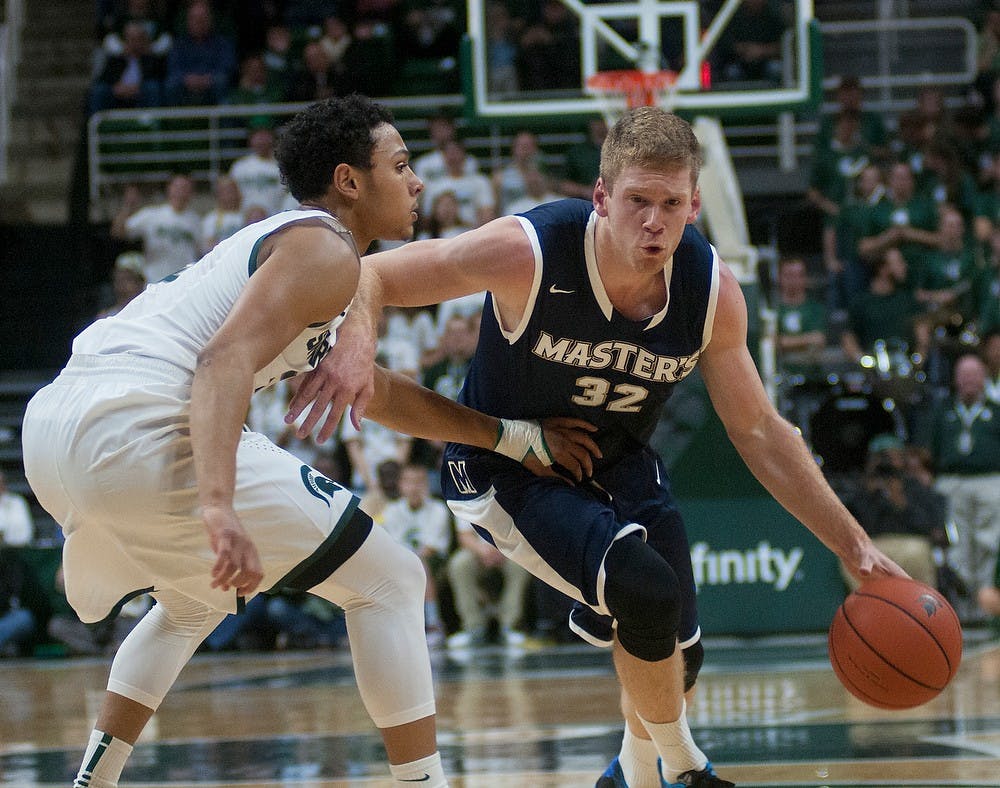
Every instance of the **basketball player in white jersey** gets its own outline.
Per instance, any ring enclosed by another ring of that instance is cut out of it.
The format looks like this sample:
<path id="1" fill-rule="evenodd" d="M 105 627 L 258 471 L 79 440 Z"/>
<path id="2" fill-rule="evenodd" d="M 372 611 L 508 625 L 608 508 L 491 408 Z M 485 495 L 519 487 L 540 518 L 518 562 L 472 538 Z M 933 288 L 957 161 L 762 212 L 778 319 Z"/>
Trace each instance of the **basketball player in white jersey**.
<path id="1" fill-rule="evenodd" d="M 359 275 L 359 252 L 376 238 L 407 239 L 412 233 L 421 183 L 409 168 L 409 155 L 386 110 L 360 96 L 315 103 L 290 121 L 277 150 L 283 176 L 302 207 L 270 217 L 229 237 L 197 263 L 150 287 L 116 316 L 98 321 L 76 338 L 68 365 L 28 406 L 23 425 L 25 472 L 39 500 L 65 530 L 64 567 L 67 597 L 83 622 L 103 621 L 137 593 L 151 593 L 157 603 L 124 641 L 114 660 L 104 701 L 74 786 L 115 787 L 137 737 L 202 639 L 254 593 L 283 587 L 311 591 L 345 609 L 360 695 L 383 737 L 395 783 L 447 786 L 435 740 L 435 707 L 422 613 L 425 580 L 419 559 L 360 512 L 355 495 L 243 426 L 253 391 L 315 366 L 328 350 L 354 294 Z M 593 443 L 564 424 L 542 428 L 535 422 L 498 421 L 438 396 L 400 376 L 380 371 L 371 416 L 417 436 L 467 442 L 522 460 L 530 453 L 587 471 Z"/>

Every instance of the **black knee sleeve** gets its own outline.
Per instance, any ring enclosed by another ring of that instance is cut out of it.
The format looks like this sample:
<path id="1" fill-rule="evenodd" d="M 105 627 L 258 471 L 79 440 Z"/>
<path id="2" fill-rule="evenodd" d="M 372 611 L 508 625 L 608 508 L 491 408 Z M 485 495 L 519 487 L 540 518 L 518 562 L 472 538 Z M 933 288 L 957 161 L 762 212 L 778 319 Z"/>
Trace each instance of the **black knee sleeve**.
<path id="1" fill-rule="evenodd" d="M 704 648 L 700 640 L 690 646 L 682 650 L 682 654 L 684 667 L 684 689 L 685 693 L 691 690 L 694 686 L 701 668 L 704 657 Z"/>
<path id="2" fill-rule="evenodd" d="M 678 579 L 667 561 L 637 535 L 629 535 L 614 542 L 605 559 L 605 602 L 617 622 L 618 641 L 629 654 L 645 661 L 659 661 L 670 657 L 675 650 L 680 618 L 681 597 Z"/>

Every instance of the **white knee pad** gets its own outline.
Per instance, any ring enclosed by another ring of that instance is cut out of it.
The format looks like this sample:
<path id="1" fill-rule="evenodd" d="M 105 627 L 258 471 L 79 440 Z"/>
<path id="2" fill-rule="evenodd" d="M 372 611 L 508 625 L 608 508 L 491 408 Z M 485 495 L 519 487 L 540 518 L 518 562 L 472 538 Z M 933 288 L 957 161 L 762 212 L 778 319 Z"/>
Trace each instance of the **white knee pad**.
<path id="1" fill-rule="evenodd" d="M 218 624 L 226 614 L 175 592 L 165 591 L 154 593 L 157 603 L 152 607 L 124 640 L 113 661 L 107 688 L 144 706 L 156 710 L 184 666 L 202 641 Z"/>
<path id="2" fill-rule="evenodd" d="M 426 579 L 422 564 L 416 554 L 394 541 L 381 527 L 375 527 L 361 548 L 325 581 L 314 588 L 312 592 L 344 608 L 358 688 L 369 714 L 379 728 L 393 727 L 432 715 L 435 710 L 431 671 L 424 630 L 423 603 Z"/>

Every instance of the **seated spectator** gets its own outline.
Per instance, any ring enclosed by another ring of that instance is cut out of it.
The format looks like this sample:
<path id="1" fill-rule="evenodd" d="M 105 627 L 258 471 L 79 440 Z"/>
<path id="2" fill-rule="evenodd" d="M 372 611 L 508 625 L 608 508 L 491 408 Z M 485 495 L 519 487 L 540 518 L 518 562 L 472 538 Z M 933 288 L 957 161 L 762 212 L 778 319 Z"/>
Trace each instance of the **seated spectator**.
<path id="1" fill-rule="evenodd" d="M 402 469 L 399 485 L 401 497 L 386 505 L 382 514 L 383 526 L 399 542 L 407 546 L 420 557 L 427 577 L 424 603 L 425 623 L 428 645 L 439 646 L 444 642 L 444 630 L 440 615 L 437 590 L 440 576 L 447 562 L 452 540 L 451 514 L 443 501 L 431 498 L 427 467 L 408 463 Z"/>
<path id="2" fill-rule="evenodd" d="M 940 211 L 938 248 L 929 253 L 913 278 L 915 297 L 928 313 L 932 313 L 932 324 L 956 326 L 974 320 L 973 308 L 975 280 L 978 272 L 975 250 L 967 239 L 964 220 L 961 213 L 949 204 Z"/>
<path id="3" fill-rule="evenodd" d="M 1000 230 L 1000 155 L 991 157 L 988 172 L 988 180 L 986 186 L 977 193 L 977 201 L 975 215 L 973 222 L 974 237 L 981 243 L 987 244 L 994 230 Z"/>
<path id="4" fill-rule="evenodd" d="M 542 0 L 539 18 L 530 23 L 520 36 L 518 64 L 519 84 L 523 90 L 541 90 L 580 89 L 580 53 L 579 24 L 566 5 L 558 0 Z"/>
<path id="5" fill-rule="evenodd" d="M 399 11 L 400 18 L 394 26 L 394 43 L 401 59 L 400 68 L 404 78 L 415 82 L 411 89 L 404 85 L 407 92 L 426 93 L 451 93 L 460 91 L 459 56 L 460 43 L 465 27 L 465 4 L 449 0 L 406 0 Z"/>
<path id="6" fill-rule="evenodd" d="M 930 196 L 936 206 L 940 209 L 947 204 L 957 209 L 965 221 L 972 222 L 978 211 L 979 196 L 975 178 L 965 168 L 953 143 L 939 137 L 932 141 L 926 148 L 924 153 L 925 177 L 923 187 L 924 193 Z"/>
<path id="7" fill-rule="evenodd" d="M 267 73 L 268 84 L 284 99 L 288 93 L 293 67 L 293 63 L 291 55 L 292 37 L 289 27 L 285 24 L 272 24 L 267 28 L 262 56 L 264 60 Z"/>
<path id="8" fill-rule="evenodd" d="M 992 231 L 984 265 L 978 273 L 975 288 L 975 319 L 977 329 L 981 337 L 1000 330 L 1000 227 Z"/>
<path id="9" fill-rule="evenodd" d="M 830 309 L 842 313 L 856 295 L 867 288 L 869 280 L 869 270 L 862 261 L 859 250 L 859 241 L 869 222 L 869 214 L 882 199 L 885 193 L 882 171 L 877 165 L 869 164 L 861 170 L 854 182 L 854 186 L 850 196 L 840 206 L 835 216 L 824 222 L 822 247 L 825 267 L 828 277 L 827 301 Z"/>
<path id="10" fill-rule="evenodd" d="M 458 199 L 453 190 L 439 191 L 429 205 L 429 210 L 420 230 L 416 233 L 419 240 L 438 238 L 444 239 L 453 237 L 472 228 L 461 216 Z"/>
<path id="11" fill-rule="evenodd" d="M 101 47 L 105 56 L 121 56 L 127 48 L 127 40 L 126 28 L 131 24 L 139 24 L 145 31 L 150 53 L 162 58 L 168 53 L 172 45 L 173 37 L 165 24 L 161 15 L 155 10 L 153 0 L 126 0 L 124 8 L 107 16 L 102 23 L 104 34 Z"/>
<path id="12" fill-rule="evenodd" d="M 536 134 L 528 129 L 516 132 L 511 145 L 511 159 L 507 164 L 494 170 L 491 178 L 494 186 L 495 202 L 502 216 L 513 212 L 507 208 L 510 203 L 526 195 L 525 173 L 529 170 L 542 169 L 541 155 Z"/>
<path id="13" fill-rule="evenodd" d="M 0 656 L 27 656 L 33 646 L 45 633 L 50 612 L 50 603 L 46 592 L 32 567 L 20 556 L 17 549 L 6 546 L 0 548 Z"/>
<path id="14" fill-rule="evenodd" d="M 844 502 L 877 546 L 916 580 L 932 587 L 937 587 L 937 568 L 934 553 L 947 546 L 944 502 L 908 474 L 903 442 L 893 435 L 878 435 L 870 442 L 868 462 L 858 488 Z M 852 592 L 861 584 L 842 567 L 842 576 Z"/>
<path id="15" fill-rule="evenodd" d="M 301 63 L 292 75 L 288 92 L 288 101 L 312 102 L 343 94 L 346 86 L 341 82 L 345 77 L 345 72 L 339 72 L 335 69 L 322 44 L 318 41 L 310 41 L 303 49 Z"/>
<path id="16" fill-rule="evenodd" d="M 782 367 L 787 372 L 794 372 L 814 379 L 822 376 L 819 352 L 826 347 L 826 316 L 824 306 L 809 295 L 807 269 L 804 261 L 797 257 L 787 257 L 778 262 L 777 348 Z"/>
<path id="17" fill-rule="evenodd" d="M 373 15 L 379 10 L 373 8 L 369 14 L 365 13 L 359 2 L 358 15 L 352 29 L 352 44 L 347 53 L 347 72 L 350 76 L 349 92 L 358 92 L 368 96 L 379 97 L 391 95 L 396 73 L 395 53 L 392 44 L 392 28 L 388 22 Z M 391 11 L 391 7 L 384 10 L 387 14 Z M 390 0 L 389 6 L 394 5 L 394 0 Z"/>
<path id="18" fill-rule="evenodd" d="M 149 38 L 145 28 L 138 22 L 128 22 L 123 29 L 124 45 L 121 53 L 108 56 L 101 72 L 91 86 L 89 102 L 90 114 L 107 109 L 125 109 L 160 106 L 162 98 L 162 88 L 165 71 L 162 57 L 151 52 Z"/>
<path id="19" fill-rule="evenodd" d="M 149 35 L 139 22 L 128 22 L 122 34 L 125 39 L 121 53 L 107 56 L 101 71 L 90 88 L 89 110 L 91 114 L 107 109 L 135 109 L 139 107 L 159 107 L 162 101 L 165 70 L 163 57 L 150 51 Z"/>
<path id="20" fill-rule="evenodd" d="M 10 490 L 8 486 L 5 473 L 0 469 L 0 547 L 6 546 L 17 547 L 30 545 L 34 539 L 34 524 L 31 512 L 26 499 L 21 495 Z"/>
<path id="21" fill-rule="evenodd" d="M 233 177 L 228 175 L 222 175 L 217 178 L 214 189 L 215 201 L 213 208 L 202 217 L 199 247 L 202 255 L 214 248 L 219 242 L 229 237 L 246 225 L 241 207 L 242 197 L 239 185 Z"/>
<path id="22" fill-rule="evenodd" d="M 98 312 L 94 319 L 100 319 L 118 314 L 122 309 L 146 288 L 147 282 L 145 274 L 146 264 L 144 256 L 137 252 L 125 252 L 118 256 L 112 269 L 112 291 L 114 300 L 111 304 Z"/>
<path id="23" fill-rule="evenodd" d="M 384 508 L 390 503 L 397 500 L 401 497 L 400 481 L 402 473 L 402 464 L 394 459 L 387 459 L 379 463 L 375 469 L 376 477 L 376 484 L 366 492 L 359 505 L 364 512 L 370 515 L 375 523 L 384 524 Z"/>
<path id="24" fill-rule="evenodd" d="M 861 141 L 868 149 L 875 160 L 882 161 L 887 160 L 891 154 L 889 143 L 890 138 L 881 113 L 863 110 L 863 90 L 860 80 L 855 76 L 844 76 L 840 78 L 835 93 L 835 97 L 838 107 L 835 113 L 823 116 L 814 143 L 817 148 L 828 148 L 834 136 L 834 127 L 836 119 L 842 114 L 854 114 L 858 119 L 858 128 Z"/>
<path id="25" fill-rule="evenodd" d="M 423 206 L 433 205 L 438 194 L 447 191 L 453 192 L 458 202 L 460 219 L 463 223 L 472 227 L 478 227 L 496 217 L 496 206 L 491 183 L 487 177 L 478 173 L 469 173 L 466 169 L 467 154 L 464 144 L 457 140 L 452 140 L 445 143 L 442 151 L 445 165 L 445 175 L 425 181 L 425 189 L 421 198 Z"/>
<path id="26" fill-rule="evenodd" d="M 447 565 L 447 571 L 461 628 L 447 639 L 447 648 L 458 650 L 488 644 L 490 620 L 495 616 L 499 621 L 501 643 L 510 646 L 520 646 L 526 638 L 518 628 L 524 616 L 525 593 L 531 581 L 531 575 L 525 569 L 502 555 L 492 543 L 481 537 L 472 524 L 458 519 L 456 525 L 458 548 L 451 556 Z M 497 585 L 498 580 L 501 584 L 499 601 L 495 610 L 488 590 Z"/>
<path id="27" fill-rule="evenodd" d="M 841 338 L 843 350 L 848 359 L 859 363 L 862 356 L 873 352 L 877 342 L 882 342 L 892 350 L 905 350 L 926 357 L 929 341 L 929 331 L 926 324 L 918 320 L 921 310 L 913 294 L 903 286 L 907 276 L 907 264 L 898 248 L 893 247 L 885 251 L 876 264 L 868 290 L 855 297 L 848 309 L 848 325 Z"/>
<path id="28" fill-rule="evenodd" d="M 833 134 L 826 146 L 815 144 L 813 151 L 813 161 L 809 187 L 807 191 L 807 199 L 823 213 L 825 219 L 835 218 L 839 213 L 841 207 L 853 193 L 855 180 L 861 171 L 870 164 L 869 149 L 860 136 L 859 116 L 853 112 L 842 112 L 836 118 L 833 125 Z"/>
<path id="29" fill-rule="evenodd" d="M 517 65 L 519 31 L 524 22 L 521 18 L 512 16 L 512 12 L 504 2 L 494 0 L 486 4 L 486 46 L 487 90 L 489 95 L 498 96 L 517 93 L 520 89 Z"/>
<path id="30" fill-rule="evenodd" d="M 169 54 L 165 87 L 165 102 L 172 106 L 213 105 L 221 103 L 227 94 L 236 68 L 234 45 L 229 38 L 215 32 L 210 4 L 204 0 L 194 0 L 187 9 L 185 33 L 177 38 Z"/>
<path id="31" fill-rule="evenodd" d="M 259 206 L 263 208 L 267 217 L 282 210 L 287 191 L 282 183 L 279 167 L 274 155 L 274 133 L 268 124 L 257 127 L 250 127 L 248 141 L 249 152 L 235 160 L 230 167 L 228 174 L 237 183 L 242 199 L 241 204 L 245 213 L 251 206 Z M 250 223 L 250 217 L 244 216 L 244 223 Z"/>
<path id="32" fill-rule="evenodd" d="M 319 43 L 327 58 L 328 64 L 337 80 L 342 80 L 348 69 L 349 54 L 353 41 L 349 26 L 345 20 L 339 16 L 332 15 L 325 18 L 323 24 L 323 34 L 319 39 Z"/>
<path id="33" fill-rule="evenodd" d="M 243 58 L 240 65 L 238 84 L 228 92 L 225 98 L 225 103 L 232 105 L 250 105 L 280 103 L 284 100 L 284 94 L 278 85 L 269 80 L 265 60 L 261 54 L 252 54 Z M 259 124 L 272 125 L 274 121 L 273 117 L 266 115 L 259 115 L 252 118 Z"/>
<path id="34" fill-rule="evenodd" d="M 428 137 L 433 146 L 431 150 L 414 158 L 411 164 L 414 173 L 426 184 L 432 181 L 445 177 L 447 172 L 443 151 L 446 143 L 457 139 L 457 131 L 454 118 L 442 113 L 437 113 L 428 119 L 427 124 Z M 467 152 L 464 162 L 465 173 L 474 174 L 479 172 L 479 164 L 475 157 Z"/>
<path id="35" fill-rule="evenodd" d="M 868 222 L 859 241 L 859 252 L 862 258 L 872 262 L 890 248 L 899 248 L 907 265 L 915 273 L 928 253 L 938 245 L 937 227 L 938 221 L 937 209 L 932 201 L 916 192 L 916 185 L 911 167 L 903 162 L 898 162 L 892 166 L 889 174 L 886 194 L 867 214 Z M 912 287 L 908 280 L 902 284 L 906 287 Z"/>
<path id="36" fill-rule="evenodd" d="M 719 74 L 724 81 L 766 81 L 779 84 L 782 78 L 782 55 L 781 44 L 786 25 L 778 5 L 770 0 L 745 0 L 737 8 L 719 42 Z"/>
<path id="37" fill-rule="evenodd" d="M 141 239 L 146 265 L 145 273 L 147 282 L 154 283 L 198 260 L 198 240 L 200 233 L 200 218 L 190 205 L 194 192 L 194 183 L 188 175 L 176 174 L 167 182 L 166 201 L 143 207 L 141 192 L 134 184 L 126 187 L 122 204 L 112 221 L 110 232 L 112 237 L 120 240 Z"/>
<path id="38" fill-rule="evenodd" d="M 450 399 L 457 400 L 473 357 L 478 339 L 478 319 L 453 313 L 446 321 L 436 347 L 424 355 L 423 385 Z"/>
<path id="39" fill-rule="evenodd" d="M 562 199 L 564 195 L 558 194 L 551 189 L 551 180 L 545 172 L 537 168 L 529 168 L 523 172 L 524 186 L 524 194 L 520 198 L 510 201 L 505 210 L 505 214 L 516 214 L 523 213 L 539 205 Z"/>
<path id="40" fill-rule="evenodd" d="M 594 187 L 599 174 L 600 151 L 608 132 L 608 125 L 602 116 L 589 118 L 587 125 L 587 138 L 583 142 L 570 146 L 565 153 L 563 176 L 558 190 L 567 197 L 576 197 L 588 200 L 593 199 Z"/>

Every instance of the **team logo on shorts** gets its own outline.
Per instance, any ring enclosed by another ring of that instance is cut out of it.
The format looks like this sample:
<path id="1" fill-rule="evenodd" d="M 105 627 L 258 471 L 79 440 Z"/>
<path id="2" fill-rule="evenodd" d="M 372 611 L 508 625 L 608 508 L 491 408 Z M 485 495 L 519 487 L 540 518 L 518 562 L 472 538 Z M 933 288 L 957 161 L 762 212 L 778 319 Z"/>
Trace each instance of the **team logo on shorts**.
<path id="1" fill-rule="evenodd" d="M 302 465 L 300 470 L 302 481 L 309 493 L 323 501 L 328 507 L 332 506 L 330 502 L 337 492 L 344 491 L 343 487 L 332 480 L 324 476 L 314 469 L 306 465 Z"/>
<path id="2" fill-rule="evenodd" d="M 465 495 L 477 494 L 477 490 L 470 480 L 466 467 L 466 463 L 463 459 L 462 461 L 448 461 L 448 468 L 453 481 L 459 493 Z"/>

